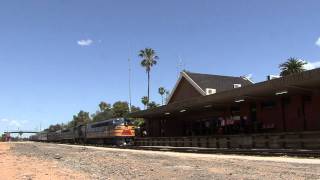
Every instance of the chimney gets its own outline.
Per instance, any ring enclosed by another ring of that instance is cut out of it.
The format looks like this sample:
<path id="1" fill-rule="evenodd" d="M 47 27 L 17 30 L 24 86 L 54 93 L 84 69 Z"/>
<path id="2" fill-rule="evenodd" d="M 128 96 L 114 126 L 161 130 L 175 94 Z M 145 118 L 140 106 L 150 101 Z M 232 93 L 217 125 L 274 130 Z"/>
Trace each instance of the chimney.
<path id="1" fill-rule="evenodd" d="M 273 79 L 280 78 L 280 76 L 278 75 L 268 75 L 267 78 L 267 80 L 272 80 Z"/>

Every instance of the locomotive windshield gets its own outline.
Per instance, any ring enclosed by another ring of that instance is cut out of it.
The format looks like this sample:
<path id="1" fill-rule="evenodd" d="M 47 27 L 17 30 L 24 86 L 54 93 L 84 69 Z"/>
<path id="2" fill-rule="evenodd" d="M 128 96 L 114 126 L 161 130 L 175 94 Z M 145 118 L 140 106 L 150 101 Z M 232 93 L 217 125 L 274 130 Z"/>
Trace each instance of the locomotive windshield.
<path id="1" fill-rule="evenodd" d="M 129 126 L 133 125 L 133 121 L 129 119 L 124 119 L 124 125 Z"/>
<path id="2" fill-rule="evenodd" d="M 119 118 L 115 119 L 111 119 L 103 121 L 96 123 L 90 125 L 92 129 L 93 128 L 103 127 L 110 126 L 115 126 L 122 125 L 129 126 L 133 125 L 133 121 L 129 119 L 123 118 Z"/>

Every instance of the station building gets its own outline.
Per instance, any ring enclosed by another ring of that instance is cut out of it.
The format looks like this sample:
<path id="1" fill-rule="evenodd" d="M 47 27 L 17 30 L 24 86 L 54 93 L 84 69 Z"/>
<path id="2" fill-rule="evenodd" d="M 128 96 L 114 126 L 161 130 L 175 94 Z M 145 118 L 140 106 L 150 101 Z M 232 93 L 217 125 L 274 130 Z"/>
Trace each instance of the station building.
<path id="1" fill-rule="evenodd" d="M 198 136 L 205 136 L 231 134 L 269 133 L 292 132 L 320 131 L 320 69 L 315 69 L 258 83 L 254 83 L 243 77 L 235 77 L 182 72 L 170 96 L 166 105 L 133 113 L 132 112 L 131 117 L 138 118 L 144 118 L 146 123 L 147 137 L 175 137 Z"/>

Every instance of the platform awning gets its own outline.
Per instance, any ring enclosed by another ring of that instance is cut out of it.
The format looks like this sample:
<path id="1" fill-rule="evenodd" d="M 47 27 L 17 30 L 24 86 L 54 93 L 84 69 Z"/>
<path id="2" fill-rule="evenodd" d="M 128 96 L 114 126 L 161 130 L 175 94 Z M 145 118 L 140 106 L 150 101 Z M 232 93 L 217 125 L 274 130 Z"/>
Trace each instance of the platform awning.
<path id="1" fill-rule="evenodd" d="M 151 109 L 140 111 L 133 113 L 129 114 L 130 117 L 135 118 L 146 118 L 159 117 L 173 113 L 177 113 L 182 111 L 195 110 L 212 106 L 215 107 L 221 107 L 230 105 L 234 104 L 238 101 L 243 101 L 250 99 L 262 99 L 266 100 L 281 94 L 299 94 L 304 93 L 308 94 L 319 93 L 320 89 L 320 68 L 311 70 L 279 78 L 258 83 L 214 94 L 200 97 L 192 98 L 181 101 L 171 103 L 167 105 Z"/>

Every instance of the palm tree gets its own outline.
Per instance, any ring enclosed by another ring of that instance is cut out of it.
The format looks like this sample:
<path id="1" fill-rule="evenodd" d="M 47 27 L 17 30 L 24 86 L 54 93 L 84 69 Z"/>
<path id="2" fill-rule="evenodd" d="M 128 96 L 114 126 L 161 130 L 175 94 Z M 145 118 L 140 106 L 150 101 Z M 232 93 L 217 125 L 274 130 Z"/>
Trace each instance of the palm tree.
<path id="1" fill-rule="evenodd" d="M 110 104 L 105 103 L 107 102 L 101 101 L 99 105 L 100 111 L 103 112 L 110 109 L 110 107 L 111 109 Z"/>
<path id="2" fill-rule="evenodd" d="M 146 108 L 150 109 L 155 108 L 159 106 L 159 104 L 155 103 L 157 102 L 151 101 L 152 102 L 148 103 L 148 107 Z"/>
<path id="3" fill-rule="evenodd" d="M 162 100 L 162 106 L 164 104 L 164 100 L 163 95 L 164 95 L 166 91 L 164 87 L 159 87 L 158 92 L 161 96 Z"/>
<path id="4" fill-rule="evenodd" d="M 166 95 L 165 100 L 168 104 L 169 97 L 170 95 L 170 91 L 168 90 L 167 90 L 166 89 L 165 95 Z"/>
<path id="5" fill-rule="evenodd" d="M 301 72 L 305 71 L 304 66 L 306 64 L 308 64 L 304 61 L 300 60 L 296 58 L 290 57 L 287 61 L 279 65 L 279 67 L 281 70 L 280 76 L 286 76 L 292 74 Z"/>
<path id="6" fill-rule="evenodd" d="M 150 73 L 152 66 L 157 64 L 157 60 L 160 58 L 156 55 L 156 53 L 153 49 L 149 48 L 145 48 L 144 50 L 140 50 L 139 53 L 139 57 L 143 58 L 142 59 L 141 64 L 141 66 L 145 68 L 148 78 L 148 95 L 147 93 L 148 101 L 150 98 Z"/>
<path id="7" fill-rule="evenodd" d="M 144 104 L 144 109 L 146 109 L 147 104 L 148 106 L 149 100 L 147 96 L 143 96 L 141 99 L 142 104 Z"/>

